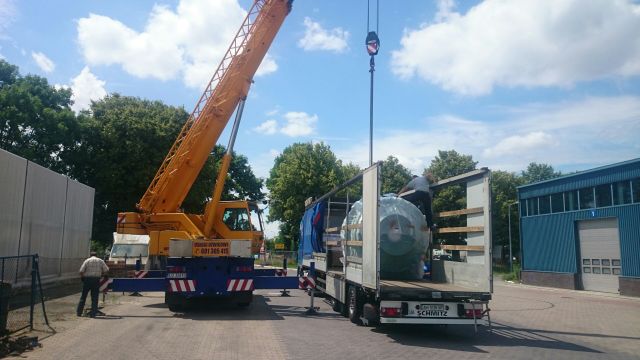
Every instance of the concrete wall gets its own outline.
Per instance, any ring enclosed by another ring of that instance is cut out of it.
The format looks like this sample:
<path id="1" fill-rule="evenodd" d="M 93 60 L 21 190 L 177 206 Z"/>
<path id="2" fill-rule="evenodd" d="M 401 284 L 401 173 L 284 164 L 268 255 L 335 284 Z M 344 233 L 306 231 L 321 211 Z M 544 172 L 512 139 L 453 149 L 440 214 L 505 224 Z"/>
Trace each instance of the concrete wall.
<path id="1" fill-rule="evenodd" d="M 521 273 L 521 277 L 522 283 L 530 285 L 553 287 L 573 290 L 577 289 L 577 275 L 573 273 L 546 272 L 542 271 L 523 271 Z"/>
<path id="2" fill-rule="evenodd" d="M 83 259 L 88 256 L 92 226 L 94 189 L 3 150 L 0 150 L 0 233 L 0 256 L 10 256 L 38 254 L 40 259 L 40 271 L 43 282 L 77 275 L 77 271 Z M 16 266 L 17 280 L 13 274 L 10 280 L 17 281 L 30 278 L 30 262 L 21 260 Z"/>
<path id="3" fill-rule="evenodd" d="M 640 297 L 640 278 L 628 277 L 619 277 L 619 287 L 620 295 Z"/>

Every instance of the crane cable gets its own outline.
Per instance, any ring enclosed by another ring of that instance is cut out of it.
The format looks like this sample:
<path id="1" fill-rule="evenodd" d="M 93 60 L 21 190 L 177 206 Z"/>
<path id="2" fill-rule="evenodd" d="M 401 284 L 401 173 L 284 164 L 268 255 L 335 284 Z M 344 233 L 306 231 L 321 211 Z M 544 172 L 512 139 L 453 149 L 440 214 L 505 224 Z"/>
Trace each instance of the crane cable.
<path id="1" fill-rule="evenodd" d="M 376 28 L 375 32 L 379 34 L 379 0 L 376 0 Z M 370 10 L 371 6 L 370 4 L 370 0 L 367 0 L 367 33 L 370 32 Z"/>
<path id="2" fill-rule="evenodd" d="M 371 0 L 367 0 L 367 35 L 365 43 L 367 51 L 370 57 L 370 70 L 369 68 L 370 76 L 370 114 L 369 149 L 369 166 L 373 165 L 373 106 L 374 84 L 375 60 L 375 55 L 378 54 L 380 43 L 378 35 L 379 25 L 379 0 L 376 0 L 376 30 L 371 32 L 370 23 L 370 16 Z"/>

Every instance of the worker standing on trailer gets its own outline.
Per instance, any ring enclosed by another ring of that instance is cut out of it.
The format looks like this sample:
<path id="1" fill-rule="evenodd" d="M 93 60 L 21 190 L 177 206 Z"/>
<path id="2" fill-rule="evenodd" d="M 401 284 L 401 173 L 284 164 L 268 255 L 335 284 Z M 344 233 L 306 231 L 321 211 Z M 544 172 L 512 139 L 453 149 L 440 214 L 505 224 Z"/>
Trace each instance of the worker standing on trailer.
<path id="1" fill-rule="evenodd" d="M 430 183 L 429 179 L 431 174 L 425 174 L 421 176 L 414 175 L 412 179 L 399 192 L 399 197 L 400 197 L 412 203 L 421 209 L 423 214 L 425 215 L 428 227 L 432 230 L 435 228 L 431 209 L 431 202 Z M 403 193 L 408 192 L 411 190 L 415 190 L 407 194 Z"/>
<path id="2" fill-rule="evenodd" d="M 81 266 L 79 271 L 83 284 L 83 288 L 77 311 L 77 316 L 82 316 L 86 300 L 87 294 L 91 291 L 91 306 L 90 317 L 94 318 L 98 312 L 99 284 L 100 278 L 107 273 L 109 269 L 105 262 L 96 256 L 96 252 L 92 251 L 89 258 L 86 259 Z"/>

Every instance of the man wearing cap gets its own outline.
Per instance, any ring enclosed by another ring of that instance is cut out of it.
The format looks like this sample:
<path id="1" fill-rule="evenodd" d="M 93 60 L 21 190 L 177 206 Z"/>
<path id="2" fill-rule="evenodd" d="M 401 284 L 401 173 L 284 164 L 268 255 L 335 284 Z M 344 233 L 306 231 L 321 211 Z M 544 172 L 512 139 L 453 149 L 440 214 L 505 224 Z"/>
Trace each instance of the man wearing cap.
<path id="1" fill-rule="evenodd" d="M 77 316 L 82 316 L 86 300 L 87 294 L 91 291 L 91 306 L 90 317 L 94 318 L 98 312 L 99 284 L 101 277 L 106 274 L 109 270 L 108 266 L 106 265 L 104 261 L 96 256 L 96 252 L 92 251 L 89 258 L 84 261 L 79 271 L 83 284 L 83 288 L 79 304 L 77 310 Z"/>

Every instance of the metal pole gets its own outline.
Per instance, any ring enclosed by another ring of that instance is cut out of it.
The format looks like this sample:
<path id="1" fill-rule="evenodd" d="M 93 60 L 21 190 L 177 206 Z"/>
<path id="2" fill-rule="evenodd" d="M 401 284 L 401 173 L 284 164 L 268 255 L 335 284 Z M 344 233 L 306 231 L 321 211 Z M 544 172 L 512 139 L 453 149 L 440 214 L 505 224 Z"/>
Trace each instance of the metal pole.
<path id="1" fill-rule="evenodd" d="M 511 205 L 513 204 L 509 204 L 508 207 L 508 222 L 509 248 L 509 257 L 510 271 L 512 274 L 513 270 L 513 266 L 512 259 L 513 261 L 512 252 L 512 244 L 511 225 Z"/>
<path id="2" fill-rule="evenodd" d="M 510 272 L 513 272 L 513 265 L 512 244 L 512 239 L 511 218 L 511 206 L 514 205 L 518 204 L 517 200 L 516 202 L 512 203 L 508 205 L 508 222 L 509 230 L 508 228 L 509 240 L 509 256 Z"/>
<path id="3" fill-rule="evenodd" d="M 370 119 L 369 154 L 369 166 L 371 166 L 373 162 L 373 110 L 374 88 L 374 80 L 375 64 L 374 55 L 371 55 L 370 64 L 370 75 L 371 73 L 370 80 Z"/>
<path id="4" fill-rule="evenodd" d="M 37 260 L 37 254 L 32 256 L 31 261 L 32 261 L 31 278 L 31 288 L 30 315 L 29 324 L 30 330 L 33 330 L 33 326 L 34 310 L 35 302 L 36 282 L 36 278 L 37 272 L 36 274 Z"/>
<path id="5" fill-rule="evenodd" d="M 314 315 L 318 313 L 315 308 L 314 305 L 315 286 L 314 286 L 309 289 L 310 291 L 310 306 L 309 308 L 306 312 L 307 315 Z M 308 278 L 315 280 L 315 262 L 311 262 L 308 274 Z"/>

